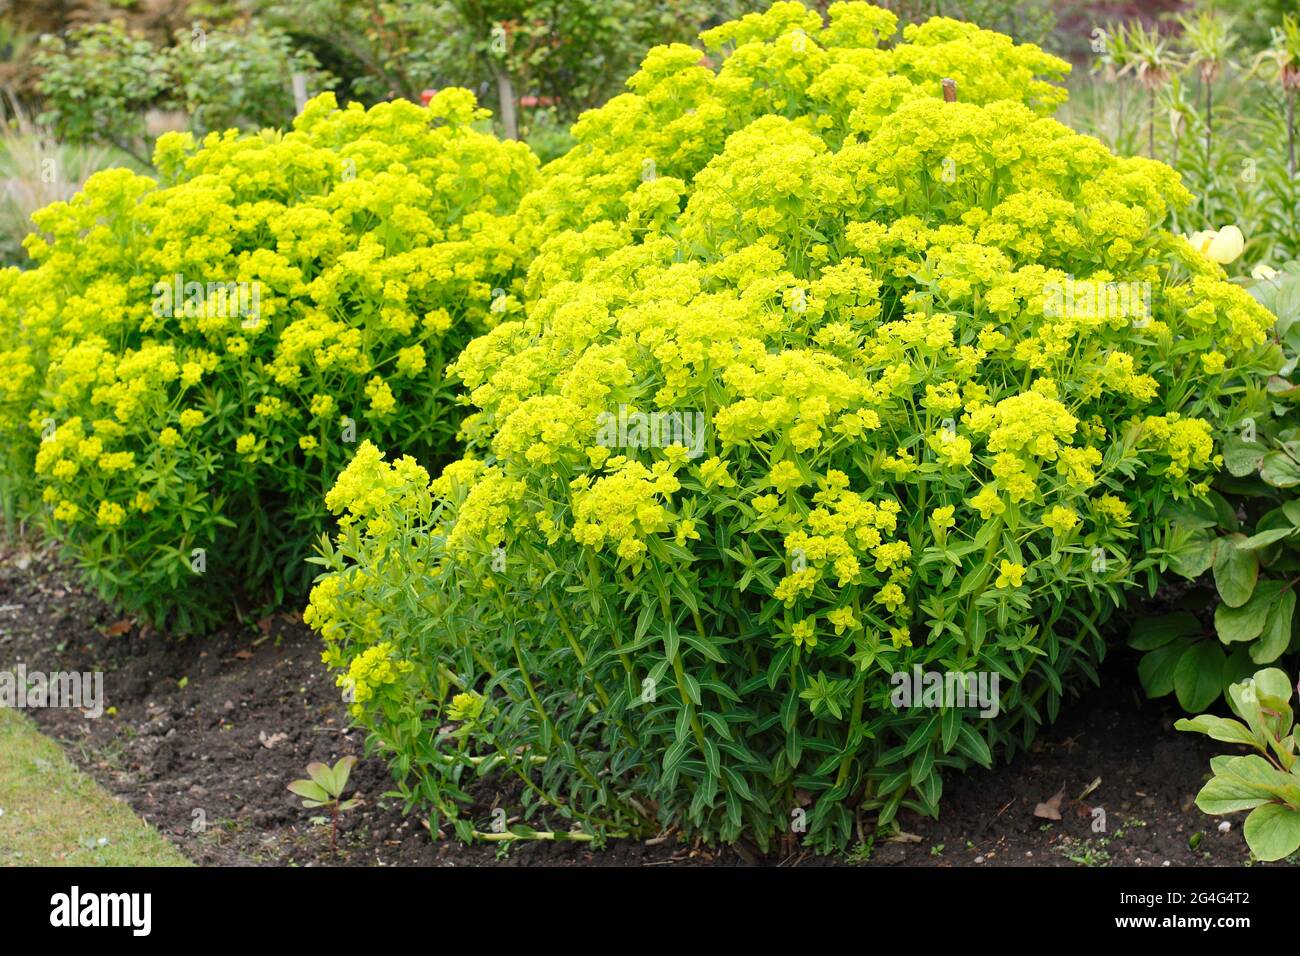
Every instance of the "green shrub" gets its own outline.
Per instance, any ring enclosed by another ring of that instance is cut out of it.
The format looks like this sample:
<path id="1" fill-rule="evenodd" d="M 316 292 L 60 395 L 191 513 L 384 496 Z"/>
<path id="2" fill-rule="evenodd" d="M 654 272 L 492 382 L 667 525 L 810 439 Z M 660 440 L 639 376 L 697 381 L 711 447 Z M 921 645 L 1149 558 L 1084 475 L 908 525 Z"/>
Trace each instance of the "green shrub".
<path id="1" fill-rule="evenodd" d="M 311 53 L 295 48 L 289 36 L 279 29 L 262 27 L 255 20 L 208 31 L 197 27 L 178 31 L 169 53 L 171 74 L 175 77 L 177 105 L 189 112 L 192 131 L 199 134 L 231 128 L 259 128 L 285 125 L 296 113 L 291 83 L 293 74 L 302 74 L 308 90 L 316 94 L 334 86 L 337 80 L 321 68 Z"/>
<path id="2" fill-rule="evenodd" d="M 828 24 L 796 2 L 706 32 L 717 70 L 684 45 L 652 49 L 624 94 L 576 124 L 577 147 L 551 165 L 519 209 L 528 243 L 540 250 L 528 269 L 524 311 L 468 345 L 453 367 L 476 411 L 464 424 L 472 452 L 433 481 L 410 458 L 386 463 L 377 444 L 362 447 L 326 500 L 343 517 L 307 614 L 361 721 L 389 756 L 404 793 L 468 839 L 477 830 L 462 808 L 475 775 L 519 776 L 530 827 L 566 820 L 593 838 L 675 826 L 713 840 L 750 835 L 764 847 L 792 829 L 820 849 L 845 845 L 864 812 L 887 824 L 901 807 L 936 814 L 944 769 L 984 764 L 1028 741 L 1105 650 L 1099 626 L 1134 582 L 1153 584 L 1173 505 L 1203 496 L 1218 463 L 1211 434 L 1241 376 L 1277 366 L 1266 311 L 1188 242 L 1161 229 L 1173 206 L 1191 201 L 1169 168 L 1144 159 L 1120 159 L 1046 116 L 1062 99 L 1062 61 L 961 22 L 933 19 L 888 47 L 894 15 L 862 3 L 833 3 Z M 950 677 L 978 681 L 979 707 L 964 706 Z M 957 103 L 943 102 L 941 79 L 956 78 Z M 949 680 L 950 696 L 931 696 L 933 679 Z"/>
<path id="3" fill-rule="evenodd" d="M 151 109 L 183 109 L 189 114 L 192 131 L 200 135 L 229 128 L 254 129 L 288 124 L 296 113 L 291 84 L 292 74 L 301 72 L 313 93 L 332 87 L 336 81 L 309 52 L 295 48 L 288 34 L 250 19 L 208 29 L 196 25 L 176 32 L 172 47 L 156 46 L 144 36 L 129 32 L 120 20 L 75 28 L 65 37 L 43 36 L 34 62 L 38 70 L 37 89 L 46 101 L 42 121 L 53 126 L 60 136 L 75 143 L 99 142 L 111 144 L 133 155 L 143 165 L 148 166 L 146 112 Z"/>
<path id="4" fill-rule="evenodd" d="M 167 54 L 141 36 L 128 33 L 120 21 L 76 27 L 66 39 L 49 35 L 42 38 L 33 62 L 39 71 L 37 89 L 46 102 L 40 121 L 53 127 L 60 137 L 75 142 L 108 142 L 145 163 L 148 157 L 139 150 L 145 131 L 143 115 L 147 109 L 166 101 L 170 80 Z"/>
<path id="5" fill-rule="evenodd" d="M 396 96 L 417 100 L 424 89 L 452 85 L 491 90 L 506 100 L 496 119 L 503 122 L 506 103 L 515 102 L 520 108 L 519 131 L 529 127 L 532 109 L 519 101 L 528 96 L 548 101 L 566 124 L 621 90 L 648 44 L 669 39 L 691 40 L 704 25 L 765 4 L 765 0 L 660 0 L 652 5 L 628 0 L 567 0 L 561 3 L 526 0 L 387 0 L 379 17 L 368 6 L 348 0 L 261 0 L 259 14 L 264 21 L 281 29 L 312 50 L 344 81 L 347 94 L 369 101 Z"/>
<path id="6" fill-rule="evenodd" d="M 72 201 L 56 203 L 34 216 L 39 232 L 26 241 L 37 268 L 0 272 L 0 305 L 7 337 L 0 355 L 0 420 L 7 475 L 38 482 L 52 530 L 105 596 L 160 623 L 174 616 L 180 629 L 210 626 L 227 612 L 232 591 L 257 600 L 305 592 L 311 543 L 325 525 L 323 494 L 362 438 L 369 438 L 432 463 L 451 457 L 457 423 L 442 368 L 466 340 L 512 312 L 517 255 L 507 214 L 535 177 L 536 161 L 523 145 L 502 143 L 472 127 L 484 116 L 466 90 L 446 90 L 427 109 L 405 101 L 337 110 L 331 93 L 313 99 L 289 133 L 212 134 L 198 147 L 186 133 L 165 136 L 154 154 L 163 182 L 122 170 L 99 172 Z"/>

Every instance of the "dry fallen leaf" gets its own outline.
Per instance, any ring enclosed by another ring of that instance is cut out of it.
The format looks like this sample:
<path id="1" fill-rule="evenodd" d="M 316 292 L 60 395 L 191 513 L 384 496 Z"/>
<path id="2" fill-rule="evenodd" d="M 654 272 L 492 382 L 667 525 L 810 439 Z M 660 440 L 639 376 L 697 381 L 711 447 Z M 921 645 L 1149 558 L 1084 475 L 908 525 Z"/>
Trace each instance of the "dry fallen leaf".
<path id="1" fill-rule="evenodd" d="M 133 621 L 129 619 L 122 619 L 102 629 L 102 633 L 106 636 L 110 637 L 119 636 L 128 632 L 133 628 Z"/>
<path id="2" fill-rule="evenodd" d="M 1032 816 L 1045 819 L 1058 821 L 1062 819 L 1060 807 L 1064 794 L 1064 787 L 1053 796 L 1044 802 L 1037 803 Z"/>
<path id="3" fill-rule="evenodd" d="M 263 746 L 269 749 L 282 742 L 288 739 L 287 734 L 283 733 L 276 733 L 268 736 L 264 731 L 259 731 L 259 740 Z"/>

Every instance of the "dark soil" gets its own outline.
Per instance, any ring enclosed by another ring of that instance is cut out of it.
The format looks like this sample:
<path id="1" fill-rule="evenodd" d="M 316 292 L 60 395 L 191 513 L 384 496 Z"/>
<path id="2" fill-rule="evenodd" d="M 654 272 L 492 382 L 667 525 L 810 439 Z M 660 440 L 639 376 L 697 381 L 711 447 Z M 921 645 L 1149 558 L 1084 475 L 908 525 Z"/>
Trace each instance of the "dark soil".
<path id="1" fill-rule="evenodd" d="M 939 821 L 903 814 L 900 833 L 829 860 L 803 852 L 765 857 L 744 847 L 720 850 L 687 846 L 671 834 L 654 842 L 615 841 L 600 851 L 581 844 L 525 842 L 502 854 L 493 846 L 465 846 L 448 835 L 434 841 L 418 815 L 404 815 L 400 801 L 382 796 L 392 782 L 381 760 L 364 759 L 353 772 L 352 785 L 365 802 L 343 820 L 337 857 L 331 853 L 328 827 L 315 825 L 285 784 L 305 775 L 306 763 L 362 754 L 363 734 L 349 727 L 338 689 L 320 661 L 320 645 L 294 613 L 237 624 L 214 637 L 173 641 L 118 617 L 95 597 L 84 592 L 49 547 L 20 544 L 0 548 L 0 669 L 104 671 L 105 717 L 88 720 L 75 710 L 43 709 L 30 712 L 44 732 L 62 741 L 80 767 L 124 799 L 197 863 L 213 865 L 607 865 L 724 864 L 814 865 L 834 862 L 941 866 L 1240 865 L 1250 861 L 1237 816 L 1226 834 L 1191 803 L 1220 745 L 1171 729 L 1177 713 L 1141 698 L 1132 657 L 1119 652 L 1106 665 L 1102 688 L 1067 706 L 1060 722 L 1041 735 L 1033 751 L 1005 766 L 948 779 Z M 1035 807 L 1060 793 L 1060 821 L 1035 817 Z M 501 795 L 484 785 L 476 810 L 485 820 Z"/>

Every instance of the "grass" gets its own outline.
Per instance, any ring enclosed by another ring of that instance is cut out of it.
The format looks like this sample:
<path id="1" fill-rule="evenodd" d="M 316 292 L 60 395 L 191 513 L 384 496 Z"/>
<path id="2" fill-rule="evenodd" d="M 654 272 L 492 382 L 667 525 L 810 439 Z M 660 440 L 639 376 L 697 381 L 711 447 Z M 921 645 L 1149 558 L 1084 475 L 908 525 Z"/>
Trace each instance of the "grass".
<path id="1" fill-rule="evenodd" d="M 185 866 L 189 862 L 159 833 L 133 813 L 130 808 L 77 769 L 56 743 L 40 734 L 26 717 L 6 708 L 0 711 L 0 865 Z"/>
<path id="2" fill-rule="evenodd" d="M 86 179 L 95 172 L 113 165 L 138 166 L 118 151 L 102 146 L 60 143 L 52 130 L 44 127 L 26 113 L 13 97 L 0 90 L 0 265 L 28 265 L 27 253 L 21 248 L 21 241 L 33 227 L 30 217 L 35 212 L 58 200 L 67 200 L 80 190 Z"/>

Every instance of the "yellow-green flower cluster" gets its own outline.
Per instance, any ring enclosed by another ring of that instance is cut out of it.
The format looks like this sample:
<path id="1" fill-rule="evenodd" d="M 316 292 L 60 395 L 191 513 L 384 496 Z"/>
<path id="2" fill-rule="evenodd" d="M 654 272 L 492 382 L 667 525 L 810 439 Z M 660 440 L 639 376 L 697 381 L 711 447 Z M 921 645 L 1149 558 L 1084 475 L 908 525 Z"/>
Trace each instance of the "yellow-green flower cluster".
<path id="1" fill-rule="evenodd" d="M 364 713 L 368 703 L 385 692 L 388 685 L 396 684 L 401 678 L 415 669 L 411 661 L 393 659 L 394 647 L 385 641 L 374 645 L 352 658 L 345 675 L 339 677 L 338 684 L 350 692 L 352 712 L 358 716 Z"/>
<path id="2" fill-rule="evenodd" d="M 366 439 L 430 462 L 450 456 L 457 425 L 442 370 L 465 342 L 511 316 L 522 274 L 512 211 L 536 179 L 537 160 L 523 144 L 499 141 L 475 127 L 486 114 L 467 91 L 448 88 L 423 107 L 404 101 L 339 109 L 331 93 L 312 99 L 287 133 L 213 133 L 197 144 L 189 135 L 165 134 L 156 146 L 157 179 L 115 169 L 93 176 L 78 195 L 40 211 L 27 245 L 35 268 L 0 272 L 0 309 L 8 332 L 0 356 L 0 434 L 5 438 L 6 469 L 48 504 L 52 525 L 106 591 L 155 617 L 177 609 L 176 600 L 215 616 L 233 580 L 243 590 L 303 593 L 311 569 L 302 562 L 328 516 L 322 499 L 333 478 Z M 201 573 L 192 567 L 195 548 L 205 551 Z"/>

